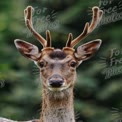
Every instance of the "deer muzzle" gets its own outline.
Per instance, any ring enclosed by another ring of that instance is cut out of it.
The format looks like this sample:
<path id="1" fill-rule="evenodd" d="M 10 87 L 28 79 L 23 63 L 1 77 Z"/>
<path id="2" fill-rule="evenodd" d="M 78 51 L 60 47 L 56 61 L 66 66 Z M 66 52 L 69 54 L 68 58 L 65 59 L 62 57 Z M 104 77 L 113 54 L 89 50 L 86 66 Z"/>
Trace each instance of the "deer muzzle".
<path id="1" fill-rule="evenodd" d="M 64 83 L 64 79 L 58 74 L 55 74 L 51 76 L 48 81 L 49 87 L 55 88 L 59 88 L 62 87 Z"/>

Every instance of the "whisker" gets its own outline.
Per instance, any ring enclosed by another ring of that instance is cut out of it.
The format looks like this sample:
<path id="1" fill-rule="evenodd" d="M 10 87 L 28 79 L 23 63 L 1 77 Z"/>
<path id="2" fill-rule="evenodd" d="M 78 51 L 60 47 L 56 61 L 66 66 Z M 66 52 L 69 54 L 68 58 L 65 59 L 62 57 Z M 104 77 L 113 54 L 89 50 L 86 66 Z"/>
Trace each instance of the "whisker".
<path id="1" fill-rule="evenodd" d="M 39 72 L 38 73 L 40 72 L 36 70 L 31 72 L 33 73 L 37 72 L 35 73 Z"/>
<path id="2" fill-rule="evenodd" d="M 118 113 L 114 113 L 111 115 L 115 116 L 119 116 L 119 114 Z"/>
<path id="3" fill-rule="evenodd" d="M 107 66 L 107 64 L 100 64 L 100 66 Z"/>
<path id="4" fill-rule="evenodd" d="M 40 70 L 38 68 L 34 68 L 31 70 Z"/>
<path id="5" fill-rule="evenodd" d="M 32 73 L 33 75 L 38 76 L 39 76 L 39 73 Z"/>
<path id="6" fill-rule="evenodd" d="M 98 65 L 102 66 L 104 66 L 102 65 L 107 66 L 107 64 L 106 63 L 102 63 Z"/>
<path id="7" fill-rule="evenodd" d="M 122 5 L 121 3 L 119 6 L 120 8 Z"/>
<path id="8" fill-rule="evenodd" d="M 106 64 L 106 61 L 99 61 L 97 62 L 102 63 Z"/>
<path id="9" fill-rule="evenodd" d="M 118 112 L 120 110 L 113 110 L 110 112 Z"/>
<path id="10" fill-rule="evenodd" d="M 101 62 L 106 63 L 106 60 L 102 60 L 104 59 L 97 61 L 100 62 L 103 63 Z"/>
<path id="11" fill-rule="evenodd" d="M 100 57 L 100 59 L 106 59 L 106 57 Z"/>
<path id="12" fill-rule="evenodd" d="M 120 110 L 117 108 L 112 107 L 112 111 L 113 109 L 116 110 Z"/>
<path id="13" fill-rule="evenodd" d="M 88 7 L 88 11 L 87 9 L 88 15 L 90 15 L 91 17 L 92 13 L 92 7 Z"/>
<path id="14" fill-rule="evenodd" d="M 32 75 L 37 76 L 39 76 L 40 72 L 39 68 L 35 65 L 33 65 L 32 72 L 31 71 Z"/>
<path id="15" fill-rule="evenodd" d="M 88 16 L 92 16 L 92 12 L 88 11 Z"/>
<path id="16" fill-rule="evenodd" d="M 122 7 L 120 8 L 118 9 L 121 10 L 122 8 Z"/>
<path id="17" fill-rule="evenodd" d="M 80 113 L 79 112 L 75 112 L 75 118 L 78 119 L 80 118 Z"/>
<path id="18" fill-rule="evenodd" d="M 107 62 L 105 61 L 97 61 L 102 64 L 107 64 Z"/>
<path id="19" fill-rule="evenodd" d="M 87 12 L 92 12 L 92 10 L 90 9 L 88 9 Z"/>
<path id="20" fill-rule="evenodd" d="M 92 10 L 92 7 L 89 7 L 87 8 Z"/>
<path id="21" fill-rule="evenodd" d="M 5 85 L 5 80 L 1 79 L 0 82 L 0 88 L 3 88 Z"/>
<path id="22" fill-rule="evenodd" d="M 37 67 L 33 67 L 33 69 L 40 69 Z"/>
<path id="23" fill-rule="evenodd" d="M 36 70 L 34 71 L 33 69 L 32 73 L 38 73 L 40 72 Z"/>
<path id="24" fill-rule="evenodd" d="M 100 65 L 104 68 L 108 66 L 106 65 Z"/>
<path id="25" fill-rule="evenodd" d="M 118 5 L 122 3 L 122 1 L 119 1 Z"/>
<path id="26" fill-rule="evenodd" d="M 58 13 L 54 11 L 51 12 L 52 16 L 56 16 Z"/>

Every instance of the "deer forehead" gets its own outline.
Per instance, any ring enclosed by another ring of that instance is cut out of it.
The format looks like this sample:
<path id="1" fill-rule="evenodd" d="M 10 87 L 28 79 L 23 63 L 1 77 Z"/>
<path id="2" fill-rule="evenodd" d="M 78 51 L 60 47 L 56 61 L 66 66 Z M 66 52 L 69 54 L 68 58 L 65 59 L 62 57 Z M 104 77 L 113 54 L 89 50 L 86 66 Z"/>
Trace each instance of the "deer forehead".
<path id="1" fill-rule="evenodd" d="M 48 53 L 45 54 L 47 55 L 42 55 L 41 59 L 39 60 L 43 60 L 50 63 L 57 63 L 55 62 L 60 63 L 65 63 L 70 61 L 71 60 L 75 60 L 74 56 L 71 54 L 65 52 L 65 51 L 58 49 L 54 49 L 54 50 Z"/>

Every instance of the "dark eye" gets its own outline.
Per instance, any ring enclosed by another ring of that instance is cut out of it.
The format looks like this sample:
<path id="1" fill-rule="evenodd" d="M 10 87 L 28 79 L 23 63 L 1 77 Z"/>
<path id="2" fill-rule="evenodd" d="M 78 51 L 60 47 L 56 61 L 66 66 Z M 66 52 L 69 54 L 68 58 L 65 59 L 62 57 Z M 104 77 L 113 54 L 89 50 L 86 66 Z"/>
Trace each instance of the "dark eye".
<path id="1" fill-rule="evenodd" d="M 70 61 L 70 66 L 73 67 L 74 67 L 78 64 L 77 63 L 76 61 L 72 61 L 71 63 Z"/>
<path id="2" fill-rule="evenodd" d="M 39 62 L 38 61 L 38 66 L 42 68 L 45 66 L 45 62 L 43 61 Z"/>

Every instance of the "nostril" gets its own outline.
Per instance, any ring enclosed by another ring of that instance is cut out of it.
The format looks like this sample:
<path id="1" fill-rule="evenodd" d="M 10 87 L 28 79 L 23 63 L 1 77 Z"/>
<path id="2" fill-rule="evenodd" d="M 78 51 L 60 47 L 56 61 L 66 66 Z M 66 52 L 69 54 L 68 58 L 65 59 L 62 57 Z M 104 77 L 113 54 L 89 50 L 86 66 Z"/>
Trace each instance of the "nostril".
<path id="1" fill-rule="evenodd" d="M 56 87 L 54 88 L 61 87 L 62 86 L 64 81 L 62 80 L 49 80 L 49 85 L 52 87 Z"/>

